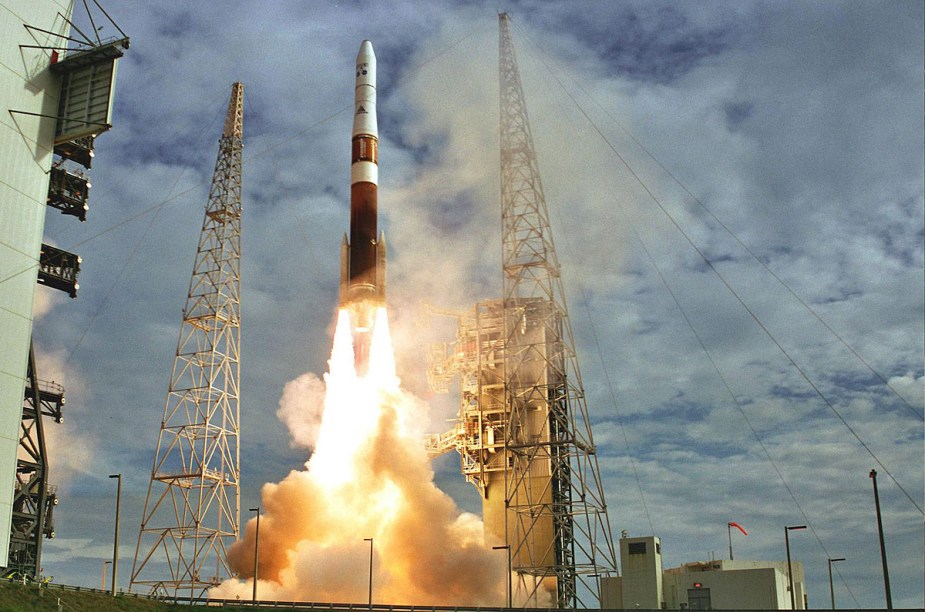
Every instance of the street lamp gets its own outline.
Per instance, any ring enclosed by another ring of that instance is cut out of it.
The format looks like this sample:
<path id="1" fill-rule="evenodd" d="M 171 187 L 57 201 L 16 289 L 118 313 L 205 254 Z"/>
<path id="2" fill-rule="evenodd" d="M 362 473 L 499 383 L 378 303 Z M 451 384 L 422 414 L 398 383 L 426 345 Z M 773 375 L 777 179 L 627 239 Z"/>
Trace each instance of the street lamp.
<path id="1" fill-rule="evenodd" d="M 106 565 L 112 564 L 112 560 L 105 560 L 102 562 L 101 579 L 101 590 L 105 591 L 105 583 Z"/>
<path id="2" fill-rule="evenodd" d="M 834 611 L 835 607 L 835 600 L 833 579 L 832 572 L 832 565 L 833 563 L 846 560 L 845 558 L 828 558 L 828 568 L 830 587 L 831 603 L 831 607 Z"/>
<path id="3" fill-rule="evenodd" d="M 115 519 L 114 541 L 113 550 L 112 573 L 112 579 L 111 592 L 112 596 L 116 596 L 117 582 L 118 549 L 120 518 L 121 492 L 122 473 L 109 475 L 110 479 L 117 478 L 117 493 Z"/>
<path id="4" fill-rule="evenodd" d="M 259 539 L 260 506 L 248 509 L 251 512 L 256 512 L 255 548 L 254 553 L 253 574 L 253 578 L 252 601 L 256 602 L 257 598 L 258 563 Z"/>
<path id="5" fill-rule="evenodd" d="M 371 610 L 372 606 L 372 591 L 373 569 L 373 537 L 369 538 L 364 538 L 364 541 L 368 541 L 370 545 L 369 569 L 368 596 L 368 605 Z"/>
<path id="6" fill-rule="evenodd" d="M 795 602 L 793 581 L 789 541 L 789 530 L 799 530 L 806 529 L 807 525 L 800 525 L 798 526 L 785 526 L 785 538 L 787 558 L 788 575 L 791 609 L 795 609 Z"/>
<path id="7" fill-rule="evenodd" d="M 511 583 L 512 577 L 512 566 L 511 549 L 510 545 L 505 545 L 501 546 L 493 546 L 492 550 L 507 550 L 507 607 L 512 609 L 512 587 Z"/>

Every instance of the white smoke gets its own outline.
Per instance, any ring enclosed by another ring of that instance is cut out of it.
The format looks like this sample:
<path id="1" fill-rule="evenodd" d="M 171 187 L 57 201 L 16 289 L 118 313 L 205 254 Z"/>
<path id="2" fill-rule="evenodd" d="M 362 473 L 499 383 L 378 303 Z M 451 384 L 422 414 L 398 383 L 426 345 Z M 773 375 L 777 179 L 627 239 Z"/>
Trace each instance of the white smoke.
<path id="1" fill-rule="evenodd" d="M 292 437 L 290 445 L 310 448 L 314 446 L 320 429 L 324 405 L 324 384 L 314 373 L 306 373 L 285 384 L 276 415 L 288 428 Z"/>

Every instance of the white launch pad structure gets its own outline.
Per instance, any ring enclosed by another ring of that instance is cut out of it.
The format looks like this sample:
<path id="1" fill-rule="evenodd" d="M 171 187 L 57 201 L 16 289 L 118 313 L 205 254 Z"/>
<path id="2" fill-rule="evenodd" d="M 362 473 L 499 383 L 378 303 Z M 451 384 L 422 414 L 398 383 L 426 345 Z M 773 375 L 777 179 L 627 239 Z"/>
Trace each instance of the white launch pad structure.
<path id="1" fill-rule="evenodd" d="M 515 601 L 518 605 L 545 606 L 549 597 L 558 608 L 598 608 L 600 580 L 617 574 L 616 557 L 568 313 L 511 35 L 510 16 L 499 14 L 500 52 L 500 141 L 503 266 L 503 299 L 481 302 L 460 318 L 456 340 L 429 353 L 429 377 L 435 390 L 446 391 L 451 378 L 461 376 L 461 406 L 455 430 L 429 439 L 429 452 L 434 456 L 455 448 L 460 453 L 462 474 L 481 492 L 487 544 L 507 547 L 516 577 Z"/>

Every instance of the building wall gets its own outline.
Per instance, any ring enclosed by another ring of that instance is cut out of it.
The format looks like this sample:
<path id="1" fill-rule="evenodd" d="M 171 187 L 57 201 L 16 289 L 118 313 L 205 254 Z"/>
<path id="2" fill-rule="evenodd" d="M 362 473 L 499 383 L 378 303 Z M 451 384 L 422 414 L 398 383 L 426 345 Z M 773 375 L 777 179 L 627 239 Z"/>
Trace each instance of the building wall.
<path id="1" fill-rule="evenodd" d="M 690 563 L 678 568 L 666 569 L 663 576 L 666 607 L 670 609 L 694 608 L 696 604 L 689 600 L 690 593 L 708 594 L 712 609 L 766 610 L 781 609 L 790 609 L 786 562 L 764 561 L 739 561 L 719 560 L 714 562 Z M 793 562 L 796 609 L 804 609 L 803 594 L 805 590 L 802 563 Z"/>
<path id="2" fill-rule="evenodd" d="M 57 14 L 72 15 L 72 2 L 65 0 L 0 0 L 0 307 L 0 563 L 5 565 L 8 555 L 13 492 L 28 355 L 32 329 L 32 314 L 48 191 L 48 173 L 51 166 L 55 120 L 20 114 L 10 114 L 10 110 L 54 116 L 58 109 L 59 78 L 49 71 L 50 50 L 23 48 L 19 45 L 60 45 L 61 41 L 53 36 L 25 28 L 24 23 L 44 30 L 68 34 L 68 24 Z"/>
<path id="3" fill-rule="evenodd" d="M 600 585 L 601 597 L 600 606 L 602 610 L 623 609 L 622 580 L 622 576 L 600 577 Z"/>
<path id="4" fill-rule="evenodd" d="M 619 542 L 620 548 L 620 559 L 622 570 L 622 608 L 627 609 L 661 609 L 664 603 L 661 546 L 660 538 L 653 536 L 643 536 L 645 537 L 621 538 Z"/>

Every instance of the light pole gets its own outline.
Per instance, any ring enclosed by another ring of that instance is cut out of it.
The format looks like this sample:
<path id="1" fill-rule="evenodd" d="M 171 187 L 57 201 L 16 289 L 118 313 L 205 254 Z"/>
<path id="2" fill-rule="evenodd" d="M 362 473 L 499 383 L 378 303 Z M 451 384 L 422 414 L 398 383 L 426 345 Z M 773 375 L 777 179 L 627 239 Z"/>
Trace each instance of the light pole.
<path id="1" fill-rule="evenodd" d="M 252 601 L 256 602 L 257 598 L 258 563 L 259 541 L 260 506 L 248 509 L 251 512 L 256 512 L 255 548 L 254 553 L 253 574 L 253 578 Z"/>
<path id="2" fill-rule="evenodd" d="M 887 609 L 893 609 L 892 602 L 889 575 L 883 530 L 877 482 L 876 478 L 877 474 L 876 470 L 872 469 L 868 476 L 872 479 L 874 494 L 881 553 Z"/>
<path id="3" fill-rule="evenodd" d="M 373 537 L 369 538 L 364 538 L 364 541 L 368 541 L 370 545 L 369 569 L 368 596 L 368 605 L 371 610 L 372 606 L 372 592 L 373 570 Z"/>
<path id="4" fill-rule="evenodd" d="M 789 530 L 799 530 L 806 529 L 807 525 L 801 525 L 799 526 L 785 526 L 785 540 L 787 557 L 788 577 L 790 596 L 791 609 L 795 609 L 795 602 L 793 581 L 791 560 L 789 542 Z"/>
<path id="5" fill-rule="evenodd" d="M 832 565 L 833 563 L 846 560 L 845 558 L 828 558 L 828 568 L 830 587 L 831 603 L 831 607 L 834 611 L 835 607 L 835 600 L 833 579 L 832 572 Z"/>
<path id="6" fill-rule="evenodd" d="M 118 550 L 119 535 L 120 517 L 121 491 L 122 473 L 109 475 L 110 479 L 117 478 L 117 493 L 115 519 L 114 542 L 113 548 L 112 577 L 111 592 L 112 596 L 116 596 L 117 582 Z"/>
<path id="7" fill-rule="evenodd" d="M 504 545 L 502 546 L 493 546 L 492 550 L 506 550 L 507 552 L 507 607 L 512 609 L 512 587 L 511 583 L 512 577 L 512 566 L 511 549 L 510 545 Z"/>
<path id="8" fill-rule="evenodd" d="M 111 560 L 105 560 L 102 562 L 101 579 L 101 590 L 105 591 L 105 583 L 106 565 L 113 563 Z"/>

